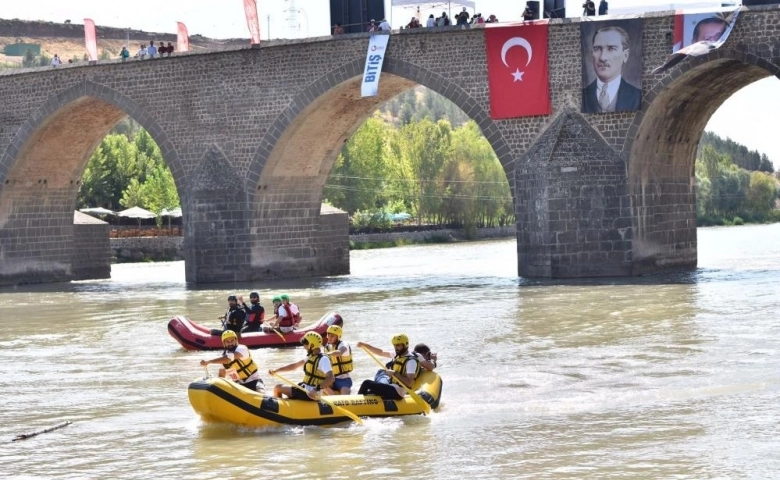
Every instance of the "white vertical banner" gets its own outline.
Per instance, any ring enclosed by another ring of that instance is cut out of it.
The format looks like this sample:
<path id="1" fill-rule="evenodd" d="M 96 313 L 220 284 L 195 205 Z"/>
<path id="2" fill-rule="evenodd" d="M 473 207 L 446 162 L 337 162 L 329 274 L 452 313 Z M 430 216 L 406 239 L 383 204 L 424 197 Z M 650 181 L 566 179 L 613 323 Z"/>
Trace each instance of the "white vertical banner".
<path id="1" fill-rule="evenodd" d="M 370 36 L 361 90 L 361 97 L 375 96 L 378 95 L 378 87 L 380 75 L 390 35 L 386 34 L 374 34 Z"/>

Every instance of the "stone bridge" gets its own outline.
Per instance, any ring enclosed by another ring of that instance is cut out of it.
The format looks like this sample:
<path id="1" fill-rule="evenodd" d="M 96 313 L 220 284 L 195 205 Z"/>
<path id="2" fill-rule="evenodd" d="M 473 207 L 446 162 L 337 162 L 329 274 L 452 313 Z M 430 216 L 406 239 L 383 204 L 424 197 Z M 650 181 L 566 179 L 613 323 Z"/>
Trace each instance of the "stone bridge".
<path id="1" fill-rule="evenodd" d="M 699 138 L 711 114 L 734 92 L 756 80 L 780 73 L 780 7 L 745 8 L 726 45 L 708 55 L 686 60 L 664 74 L 651 73 L 671 52 L 672 12 L 644 14 L 643 95 L 642 111 L 595 115 L 579 114 L 581 78 L 580 24 L 571 19 L 553 21 L 548 32 L 552 115 L 498 121 L 490 120 L 483 30 L 448 29 L 405 31 L 391 35 L 378 98 L 358 98 L 368 35 L 361 34 L 265 44 L 261 47 L 182 55 L 164 59 L 5 72 L 0 78 L 0 284 L 70 280 L 74 277 L 73 212 L 80 181 L 90 154 L 115 123 L 129 115 L 152 134 L 172 172 L 183 203 L 187 278 L 187 282 L 248 281 L 268 278 L 342 274 L 350 272 L 346 216 L 321 210 L 323 187 L 343 143 L 380 104 L 419 83 L 451 100 L 479 125 L 505 170 L 516 204 L 519 275 L 541 277 L 626 276 L 696 266 L 694 158 Z"/>

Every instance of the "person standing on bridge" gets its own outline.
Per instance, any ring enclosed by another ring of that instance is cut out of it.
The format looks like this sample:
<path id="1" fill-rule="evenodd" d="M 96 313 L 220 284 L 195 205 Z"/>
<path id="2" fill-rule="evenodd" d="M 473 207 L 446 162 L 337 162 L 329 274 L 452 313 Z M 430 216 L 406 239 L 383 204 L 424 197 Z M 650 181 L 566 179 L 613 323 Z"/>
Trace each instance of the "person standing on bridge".
<path id="1" fill-rule="evenodd" d="M 51 65 L 54 69 L 55 68 L 61 65 L 61 61 L 58 55 L 59 54 L 54 54 L 54 55 L 51 61 Z"/>
<path id="2" fill-rule="evenodd" d="M 157 55 L 158 51 L 156 46 L 154 45 L 154 41 L 150 41 L 150 45 L 147 49 L 147 53 L 150 59 L 154 59 Z"/>
<path id="3" fill-rule="evenodd" d="M 586 1 L 583 5 L 584 10 L 583 12 L 583 16 L 595 16 L 596 14 L 596 8 L 595 4 L 593 0 L 586 0 Z"/>
<path id="4" fill-rule="evenodd" d="M 608 15 L 608 4 L 607 0 L 601 0 L 598 9 L 598 14 L 599 16 Z"/>
<path id="5" fill-rule="evenodd" d="M 126 46 L 124 44 L 120 53 L 120 57 L 122 61 L 122 62 L 126 62 L 130 55 L 130 53 Z"/>

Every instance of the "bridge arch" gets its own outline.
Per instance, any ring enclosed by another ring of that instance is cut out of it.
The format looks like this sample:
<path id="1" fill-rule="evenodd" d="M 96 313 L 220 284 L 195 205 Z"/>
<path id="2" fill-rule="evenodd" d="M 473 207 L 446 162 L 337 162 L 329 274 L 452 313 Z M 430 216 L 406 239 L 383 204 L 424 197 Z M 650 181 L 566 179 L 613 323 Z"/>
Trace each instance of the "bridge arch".
<path id="1" fill-rule="evenodd" d="M 45 281 L 68 280 L 73 277 L 73 212 L 83 173 L 91 154 L 109 131 L 123 118 L 130 116 L 146 129 L 158 145 L 173 174 L 179 192 L 186 193 L 187 178 L 172 143 L 157 122 L 132 100 L 116 91 L 90 81 L 83 81 L 47 100 L 16 132 L 13 139 L 0 158 L 0 224 L 4 238 L 0 245 L 0 256 L 3 260 L 0 275 L 11 280 L 16 276 L 32 282 L 38 276 L 45 277 Z"/>
<path id="2" fill-rule="evenodd" d="M 314 266 L 322 263 L 321 256 L 329 254 L 307 244 L 301 239 L 317 237 L 318 233 L 329 228 L 321 216 L 321 202 L 325 183 L 343 145 L 368 116 L 382 104 L 411 87 L 422 85 L 440 94 L 451 101 L 476 122 L 491 145 L 504 169 L 511 190 L 514 197 L 514 161 L 508 144 L 486 110 L 462 88 L 441 75 L 411 63 L 387 56 L 377 97 L 360 98 L 360 89 L 364 65 L 364 58 L 353 60 L 321 76 L 300 93 L 275 120 L 264 136 L 248 170 L 247 180 L 250 208 L 250 234 L 252 238 L 251 265 L 270 275 L 284 267 L 288 274 L 305 274 L 318 269 Z M 339 246 L 334 254 L 342 258 L 341 264 L 348 264 L 348 250 Z M 297 265 L 298 272 L 289 272 L 291 263 Z M 282 234 L 287 228 L 291 234 Z"/>
<path id="3" fill-rule="evenodd" d="M 642 110 L 638 113 L 629 129 L 622 151 L 627 163 L 627 186 L 632 205 L 634 275 L 670 267 L 695 267 L 697 262 L 695 156 L 701 136 L 711 116 L 733 93 L 758 80 L 774 75 L 780 75 L 780 67 L 763 56 L 748 50 L 719 49 L 704 55 L 687 59 L 664 75 L 645 96 Z M 774 46 L 774 52 L 780 51 L 780 40 Z"/>

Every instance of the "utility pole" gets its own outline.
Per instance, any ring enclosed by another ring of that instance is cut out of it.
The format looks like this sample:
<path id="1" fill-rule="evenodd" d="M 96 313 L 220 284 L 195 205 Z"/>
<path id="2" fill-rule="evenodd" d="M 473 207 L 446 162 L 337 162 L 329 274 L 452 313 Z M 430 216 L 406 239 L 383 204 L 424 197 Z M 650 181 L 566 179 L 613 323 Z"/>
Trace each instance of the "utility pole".
<path id="1" fill-rule="evenodd" d="M 296 38 L 299 37 L 297 33 L 299 26 L 297 19 L 297 15 L 298 11 L 295 5 L 295 0 L 286 0 L 290 3 L 286 11 L 287 13 L 287 26 L 292 32 L 296 32 Z"/>
<path id="2" fill-rule="evenodd" d="M 267 17 L 267 32 L 268 40 L 270 40 L 270 14 L 268 14 Z"/>

